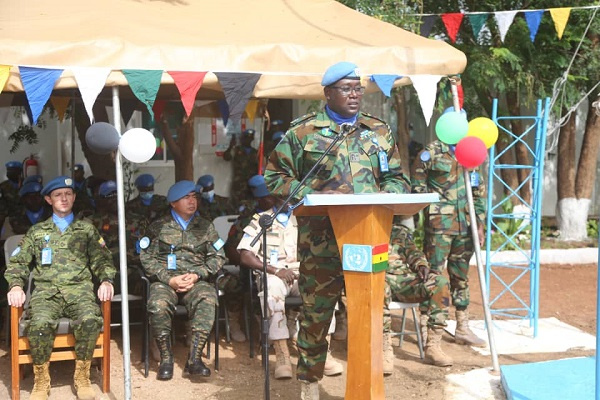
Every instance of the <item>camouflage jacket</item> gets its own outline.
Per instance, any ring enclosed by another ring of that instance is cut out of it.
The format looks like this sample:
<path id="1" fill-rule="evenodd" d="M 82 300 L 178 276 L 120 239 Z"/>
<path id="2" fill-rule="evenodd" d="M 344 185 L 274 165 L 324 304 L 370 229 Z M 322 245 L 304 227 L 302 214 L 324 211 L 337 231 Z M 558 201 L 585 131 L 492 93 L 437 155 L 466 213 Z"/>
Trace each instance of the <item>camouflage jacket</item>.
<path id="1" fill-rule="evenodd" d="M 417 193 L 439 193 L 440 201 L 429 206 L 425 209 L 425 229 L 431 233 L 462 234 L 468 234 L 469 225 L 468 221 L 469 215 L 467 197 L 464 181 L 463 169 L 457 162 L 449 146 L 439 141 L 434 141 L 426 146 L 419 154 L 413 165 L 411 176 L 412 180 L 412 192 Z M 478 184 L 472 187 L 475 210 L 479 223 L 483 223 L 485 216 L 485 189 L 482 175 L 477 167 L 471 174 L 471 181 Z M 473 172 L 477 175 L 473 176 Z"/>
<path id="2" fill-rule="evenodd" d="M 235 209 L 231 204 L 228 198 L 217 195 L 214 195 L 213 202 L 209 202 L 209 201 L 205 199 L 200 197 L 198 201 L 198 211 L 200 216 L 211 221 L 220 216 L 230 215 L 235 214 Z"/>
<path id="3" fill-rule="evenodd" d="M 300 201 L 309 192 L 333 190 L 343 193 L 371 193 L 375 192 L 408 193 L 410 189 L 410 182 L 401 169 L 400 158 L 395 142 L 386 123 L 379 119 L 364 113 L 359 113 L 357 121 L 358 128 L 346 136 L 325 158 L 321 167 L 316 174 L 309 178 L 305 185 L 295 196 L 295 202 Z M 310 114 L 293 121 L 289 130 L 271 154 L 265 175 L 265 179 L 270 191 L 277 196 L 284 197 L 293 191 L 341 130 L 340 126 L 333 122 L 324 111 Z M 381 151 L 385 152 L 388 163 L 388 171 L 382 171 L 378 156 Z"/>
<path id="4" fill-rule="evenodd" d="M 239 216 L 231 227 L 228 233 L 228 237 L 226 243 L 226 247 L 231 247 L 237 249 L 237 247 L 244 234 L 244 228 L 251 222 L 253 217 L 258 211 L 256 202 L 250 203 L 249 201 L 239 208 Z"/>
<path id="5" fill-rule="evenodd" d="M 26 208 L 23 207 L 15 214 L 9 216 L 9 222 L 14 233 L 15 234 L 25 234 L 31 226 L 38 222 L 44 221 L 52 215 L 52 210 L 47 207 L 42 207 L 40 216 L 36 222 L 32 223 L 30 219 L 27 214 Z"/>
<path id="6" fill-rule="evenodd" d="M 221 268 L 225 261 L 225 257 L 218 234 L 211 222 L 198 216 L 193 218 L 185 231 L 170 213 L 150 224 L 147 233 L 150 243 L 148 247 L 141 250 L 140 259 L 145 270 L 150 277 L 166 284 L 169 283 L 170 278 L 187 273 L 196 273 L 203 281 L 210 281 L 213 276 Z M 167 269 L 168 257 L 171 253 L 176 255 L 176 269 Z"/>
<path id="7" fill-rule="evenodd" d="M 419 267 L 424 266 L 430 266 L 425 255 L 415 244 L 409 229 L 402 225 L 394 225 L 392 229 L 389 252 L 388 266 L 387 274 L 402 275 L 408 274 L 409 272 L 418 273 Z"/>
<path id="8" fill-rule="evenodd" d="M 118 215 L 116 214 L 97 212 L 84 218 L 94 225 L 104 239 L 107 247 L 112 253 L 114 266 L 118 268 L 120 264 L 119 256 L 120 252 L 119 245 L 119 230 Z M 127 260 L 130 265 L 135 264 L 139 264 L 139 257 L 136 251 L 136 244 L 137 238 L 135 232 L 135 228 L 128 223 L 125 230 L 126 236 Z"/>
<path id="9" fill-rule="evenodd" d="M 12 182 L 8 179 L 0 183 L 0 217 L 3 223 L 5 218 L 16 213 L 23 208 L 22 203 L 20 203 L 19 188 L 15 188 Z"/>
<path id="10" fill-rule="evenodd" d="M 145 219 L 147 222 L 146 226 L 155 220 L 162 217 L 170 212 L 170 207 L 165 196 L 154 194 L 152 198 L 150 205 L 146 206 L 139 196 L 127 202 L 125 206 L 126 210 L 126 216 L 128 220 L 137 221 L 143 224 Z"/>
<path id="11" fill-rule="evenodd" d="M 16 286 L 25 287 L 30 271 L 31 264 L 36 293 L 43 292 L 48 298 L 66 288 L 80 287 L 84 290 L 93 290 L 92 273 L 99 281 L 113 280 L 116 272 L 111 259 L 111 254 L 97 230 L 89 222 L 75 219 L 62 234 L 51 217 L 33 226 L 23 238 L 19 245 L 13 252 L 9 260 L 5 276 L 10 288 Z M 51 248 L 51 264 L 42 266 L 42 252 L 45 247 Z"/>
<path id="12" fill-rule="evenodd" d="M 291 216 L 285 225 L 275 219 L 272 225 L 267 232 L 267 255 L 270 265 L 277 268 L 287 268 L 295 270 L 299 270 L 299 263 L 297 258 L 298 224 L 295 216 Z M 245 250 L 251 251 L 254 254 L 262 261 L 265 253 L 262 248 L 262 238 L 253 246 L 250 245 L 254 238 L 261 233 L 261 229 L 259 222 L 260 216 L 266 213 L 270 215 L 273 211 L 268 211 L 255 214 L 250 222 L 243 230 L 244 234 L 237 248 L 238 251 Z"/>

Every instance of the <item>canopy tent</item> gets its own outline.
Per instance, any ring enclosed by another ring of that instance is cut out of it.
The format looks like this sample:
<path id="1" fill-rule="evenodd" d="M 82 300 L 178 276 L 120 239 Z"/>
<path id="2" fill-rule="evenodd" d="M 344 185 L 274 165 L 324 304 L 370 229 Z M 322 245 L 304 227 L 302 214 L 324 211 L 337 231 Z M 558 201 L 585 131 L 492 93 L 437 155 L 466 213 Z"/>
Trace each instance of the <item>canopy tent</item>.
<path id="1" fill-rule="evenodd" d="M 104 0 L 100 2 L 28 0 L 11 4 L 10 11 L 0 15 L 0 63 L 12 66 L 4 92 L 23 91 L 17 66 L 35 66 L 66 69 L 55 84 L 54 89 L 76 88 L 77 84 L 69 67 L 102 67 L 112 69 L 105 86 L 128 86 L 127 80 L 120 71 L 124 69 L 175 71 L 209 71 L 197 98 L 223 97 L 215 72 L 248 72 L 262 74 L 253 91 L 254 98 L 319 98 L 322 94 L 320 81 L 323 71 L 334 62 L 344 60 L 358 63 L 363 74 L 424 75 L 448 75 L 462 72 L 467 64 L 465 55 L 445 42 L 427 39 L 348 8 L 333 0 L 263 0 L 256 2 L 233 0 L 210 1 L 206 0 Z M 174 80 L 170 75 L 163 71 L 159 97 L 167 97 Z"/>

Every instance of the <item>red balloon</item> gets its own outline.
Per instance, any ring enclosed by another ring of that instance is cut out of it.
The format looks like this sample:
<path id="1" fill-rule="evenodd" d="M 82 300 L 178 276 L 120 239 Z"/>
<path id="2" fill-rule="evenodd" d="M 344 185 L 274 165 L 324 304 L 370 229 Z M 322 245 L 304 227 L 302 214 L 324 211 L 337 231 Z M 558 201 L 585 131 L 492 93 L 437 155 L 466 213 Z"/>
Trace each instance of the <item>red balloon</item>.
<path id="1" fill-rule="evenodd" d="M 479 166 L 485 161 L 487 154 L 487 149 L 485 144 L 479 137 L 473 136 L 467 136 L 460 140 L 456 146 L 455 153 L 456 158 L 459 164 L 466 168 L 474 168 Z"/>

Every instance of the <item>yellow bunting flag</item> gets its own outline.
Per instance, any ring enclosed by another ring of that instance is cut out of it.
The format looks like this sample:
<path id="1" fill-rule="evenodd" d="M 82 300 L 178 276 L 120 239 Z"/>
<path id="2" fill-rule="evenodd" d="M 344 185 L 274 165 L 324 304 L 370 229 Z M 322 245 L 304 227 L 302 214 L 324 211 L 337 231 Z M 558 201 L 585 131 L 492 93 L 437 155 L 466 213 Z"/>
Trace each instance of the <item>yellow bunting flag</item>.
<path id="1" fill-rule="evenodd" d="M 58 115 L 60 122 L 64 122 L 65 113 L 71 99 L 68 97 L 55 96 L 51 96 L 50 99 L 52 105 L 56 111 Z"/>
<path id="2" fill-rule="evenodd" d="M 563 34 L 566 25 L 569 18 L 571 9 L 569 6 L 565 8 L 550 8 L 549 10 L 552 18 L 554 22 L 555 28 L 557 32 L 559 40 L 560 40 Z"/>
<path id="3" fill-rule="evenodd" d="M 254 121 L 256 114 L 257 108 L 258 110 L 259 101 L 255 99 L 253 99 L 248 101 L 247 106 L 246 104 L 245 112 L 251 123 L 254 123 Z"/>
<path id="4" fill-rule="evenodd" d="M 8 79 L 10 71 L 11 66 L 7 65 L 0 65 L 0 92 L 2 91 Z"/>

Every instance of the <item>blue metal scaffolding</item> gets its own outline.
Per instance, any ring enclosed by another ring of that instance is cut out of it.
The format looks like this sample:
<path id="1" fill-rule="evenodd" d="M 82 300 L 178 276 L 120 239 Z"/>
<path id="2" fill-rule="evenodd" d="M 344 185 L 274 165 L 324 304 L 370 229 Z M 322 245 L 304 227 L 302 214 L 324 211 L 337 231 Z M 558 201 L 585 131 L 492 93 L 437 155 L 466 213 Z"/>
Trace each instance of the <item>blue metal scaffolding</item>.
<path id="1" fill-rule="evenodd" d="M 490 150 L 488 178 L 487 219 L 487 232 L 498 232 L 501 239 L 492 244 L 492 234 L 487 234 L 486 247 L 486 280 L 491 314 L 499 316 L 520 319 L 529 319 L 536 338 L 538 330 L 539 304 L 539 273 L 540 261 L 539 256 L 540 246 L 543 179 L 547 124 L 549 111 L 550 99 L 546 99 L 542 108 L 542 100 L 537 100 L 537 113 L 533 116 L 515 116 L 497 117 L 498 100 L 494 98 L 492 118 L 500 130 L 509 137 L 509 144 L 496 156 L 494 145 Z M 508 164 L 500 164 L 500 157 L 514 148 L 517 143 L 522 143 L 529 153 L 531 163 L 526 165 Z M 517 188 L 513 188 L 501 177 L 501 171 L 508 169 L 515 169 L 526 175 Z M 514 134 L 501 122 L 521 119 L 526 127 L 522 134 Z M 531 185 L 531 200 L 527 201 L 518 193 L 526 185 Z M 506 196 L 494 199 L 494 188 L 497 184 Z M 501 252 L 514 249 L 517 255 L 508 259 Z M 514 212 L 511 206 L 515 203 L 520 204 L 522 212 Z M 529 285 L 518 284 L 529 279 Z M 520 240 L 524 237 L 529 237 L 529 242 Z M 492 286 L 492 281 L 500 283 Z M 528 285 L 529 293 L 525 292 Z"/>

